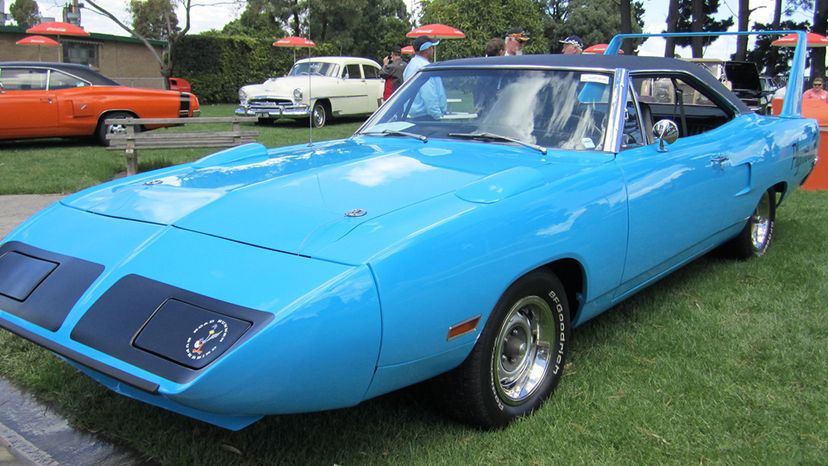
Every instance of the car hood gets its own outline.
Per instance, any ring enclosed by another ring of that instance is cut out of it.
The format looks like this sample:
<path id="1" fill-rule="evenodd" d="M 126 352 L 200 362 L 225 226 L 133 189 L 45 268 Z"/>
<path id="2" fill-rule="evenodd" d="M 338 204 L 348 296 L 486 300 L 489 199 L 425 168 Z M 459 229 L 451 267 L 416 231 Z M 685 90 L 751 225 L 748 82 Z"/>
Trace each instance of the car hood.
<path id="1" fill-rule="evenodd" d="M 253 144 L 224 151 L 191 164 L 112 183 L 80 193 L 62 202 L 68 206 L 107 216 L 166 225 L 290 253 L 309 254 L 338 240 L 360 224 L 388 213 L 469 186 L 489 175 L 515 168 L 516 164 L 527 167 L 541 163 L 538 157 L 527 157 L 528 149 L 499 145 L 475 144 L 473 154 L 468 149 L 469 144 L 431 141 L 427 144 L 389 138 L 359 138 L 316 145 L 313 149 L 303 146 L 268 151 L 261 145 Z M 478 190 L 472 189 L 468 197 L 479 197 Z"/>
<path id="2" fill-rule="evenodd" d="M 261 95 L 270 95 L 275 94 L 289 96 L 293 96 L 293 90 L 297 88 L 304 89 L 308 87 L 309 80 L 307 76 L 290 76 L 273 79 L 270 79 L 263 83 L 244 86 L 242 89 L 247 94 L 249 98 L 254 98 Z M 331 80 L 336 78 L 322 77 L 312 77 L 314 83 L 322 80 Z"/>

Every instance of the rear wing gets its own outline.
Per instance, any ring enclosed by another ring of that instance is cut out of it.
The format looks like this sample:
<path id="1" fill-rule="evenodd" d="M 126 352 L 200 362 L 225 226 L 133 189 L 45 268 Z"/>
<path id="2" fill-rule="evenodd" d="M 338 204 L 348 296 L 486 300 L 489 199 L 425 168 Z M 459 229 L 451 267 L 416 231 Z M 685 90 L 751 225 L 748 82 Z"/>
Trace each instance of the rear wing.
<path id="1" fill-rule="evenodd" d="M 613 37 L 605 52 L 606 55 L 617 54 L 623 40 L 654 37 L 703 37 L 732 35 L 737 36 L 759 36 L 797 34 L 797 43 L 790 71 L 786 93 L 780 117 L 801 117 L 803 81 L 805 67 L 806 35 L 805 31 L 772 31 L 721 32 L 709 33 L 702 32 L 691 33 L 630 34 L 619 34 Z"/>

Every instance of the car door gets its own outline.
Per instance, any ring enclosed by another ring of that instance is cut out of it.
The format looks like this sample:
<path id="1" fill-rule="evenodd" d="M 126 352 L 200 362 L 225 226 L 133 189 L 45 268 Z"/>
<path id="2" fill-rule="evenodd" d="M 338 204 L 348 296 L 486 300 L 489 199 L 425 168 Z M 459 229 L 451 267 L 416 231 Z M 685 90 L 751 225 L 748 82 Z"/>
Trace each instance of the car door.
<path id="1" fill-rule="evenodd" d="M 3 67 L 0 71 L 0 109 L 0 137 L 7 138 L 59 135 L 58 120 L 58 106 L 54 92 L 48 90 L 48 70 L 43 68 L 15 67 Z"/>
<path id="2" fill-rule="evenodd" d="M 365 79 L 368 101 L 368 109 L 372 112 L 376 110 L 382 103 L 383 99 L 382 99 L 385 81 L 380 76 L 381 69 L 372 65 L 366 64 L 362 64 L 363 75 Z"/>
<path id="3" fill-rule="evenodd" d="M 737 161 L 745 158 L 734 148 L 744 146 L 744 141 L 739 141 L 741 121 L 726 108 L 720 107 L 681 79 L 661 78 L 657 79 L 636 79 L 632 95 L 635 103 L 631 111 L 639 113 L 636 123 L 644 126 L 660 119 L 673 119 L 680 128 L 680 137 L 662 150 L 648 135 L 652 133 L 652 128 L 641 128 L 639 140 L 627 145 L 617 154 L 616 161 L 624 175 L 627 187 L 629 220 L 629 236 L 626 265 L 616 299 L 622 299 L 642 285 L 720 242 L 728 230 L 745 218 L 743 213 L 750 204 L 742 196 L 749 185 L 749 168 Z"/>

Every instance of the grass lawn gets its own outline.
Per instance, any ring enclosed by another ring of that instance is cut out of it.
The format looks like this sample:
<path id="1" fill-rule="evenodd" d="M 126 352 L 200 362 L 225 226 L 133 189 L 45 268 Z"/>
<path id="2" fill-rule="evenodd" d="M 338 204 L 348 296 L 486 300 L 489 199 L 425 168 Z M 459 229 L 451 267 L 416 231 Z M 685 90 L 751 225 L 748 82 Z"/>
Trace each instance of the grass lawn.
<path id="1" fill-rule="evenodd" d="M 0 141 L 0 194 L 69 193 L 110 180 L 116 175 L 126 171 L 126 161 L 123 151 L 107 150 L 87 139 L 57 139 Z M 268 147 L 308 143 L 307 120 L 281 120 L 272 125 L 245 124 L 246 128 L 260 131 L 257 140 Z M 194 160 L 222 149 L 210 148 L 143 150 L 139 152 L 139 170 L 144 171 Z M 312 131 L 315 141 L 349 137 L 365 119 L 333 119 L 326 127 Z M 202 107 L 202 116 L 232 116 L 236 105 L 207 105 Z M 229 130 L 229 124 L 205 125 L 206 124 L 163 129 L 154 131 L 192 131 Z"/>
<path id="2" fill-rule="evenodd" d="M 268 417 L 241 432 L 229 432 L 110 393 L 42 349 L 0 330 L 0 374 L 27 388 L 71 418 L 74 424 L 126 444 L 164 464 L 441 464 L 640 464 L 645 463 L 828 464 L 828 325 L 825 304 L 828 300 L 828 192 L 795 192 L 780 209 L 774 243 L 766 258 L 738 263 L 709 254 L 575 331 L 572 351 L 563 381 L 551 399 L 539 412 L 501 431 L 481 432 L 444 419 L 421 386 L 399 391 L 349 409 L 311 414 Z"/>

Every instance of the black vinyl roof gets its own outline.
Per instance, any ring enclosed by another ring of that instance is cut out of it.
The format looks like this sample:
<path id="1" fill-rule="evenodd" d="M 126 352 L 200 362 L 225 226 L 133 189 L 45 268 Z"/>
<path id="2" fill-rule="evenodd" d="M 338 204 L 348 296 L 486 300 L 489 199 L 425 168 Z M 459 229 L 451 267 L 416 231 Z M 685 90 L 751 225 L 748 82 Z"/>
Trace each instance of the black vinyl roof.
<path id="1" fill-rule="evenodd" d="M 71 74 L 87 81 L 94 85 L 115 86 L 119 86 L 120 84 L 104 76 L 96 71 L 85 65 L 67 63 L 45 62 L 31 62 L 16 61 L 12 62 L 0 62 L 0 68 L 7 67 L 20 67 L 33 68 L 52 69 L 65 72 Z"/>
<path id="2" fill-rule="evenodd" d="M 612 71 L 618 68 L 625 68 L 632 73 L 641 72 L 658 72 L 666 75 L 672 72 L 677 72 L 691 75 L 726 98 L 736 108 L 742 113 L 752 112 L 741 100 L 704 68 L 695 63 L 671 58 L 616 55 L 559 55 L 531 55 L 490 57 L 449 60 L 428 65 L 429 69 L 468 67 L 486 67 L 509 66 L 532 68 L 533 67 L 558 67 L 601 68 Z"/>

